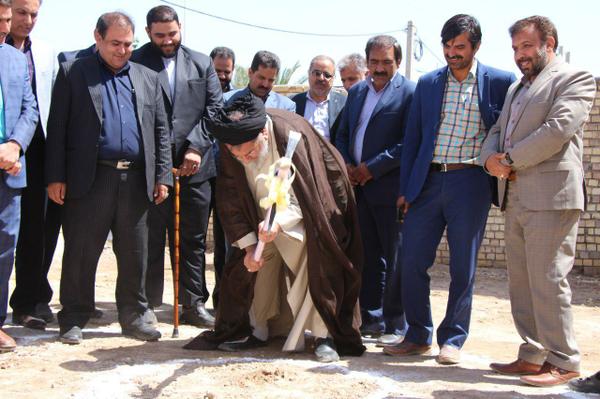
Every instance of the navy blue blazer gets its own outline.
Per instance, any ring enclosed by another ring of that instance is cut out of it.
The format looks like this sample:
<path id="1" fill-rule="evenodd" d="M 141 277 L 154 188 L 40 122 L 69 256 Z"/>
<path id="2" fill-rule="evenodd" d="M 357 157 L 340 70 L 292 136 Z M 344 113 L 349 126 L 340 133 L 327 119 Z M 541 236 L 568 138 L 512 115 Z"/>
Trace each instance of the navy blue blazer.
<path id="1" fill-rule="evenodd" d="M 342 115 L 340 125 L 337 131 L 336 146 L 347 164 L 357 165 L 364 161 L 373 178 L 362 187 L 358 187 L 368 198 L 369 202 L 374 205 L 385 205 L 389 206 L 395 203 L 399 193 L 400 165 L 401 149 L 411 103 L 416 84 L 408 80 L 401 75 L 397 74 L 390 87 L 380 99 L 374 109 L 366 129 L 363 144 L 362 160 L 354 159 L 353 152 L 355 137 L 360 115 L 368 92 L 367 80 L 359 82 L 349 90 L 348 97 Z"/>
<path id="2" fill-rule="evenodd" d="M 402 155 L 400 189 L 401 195 L 405 196 L 406 201 L 413 202 L 419 195 L 429 172 L 433 156 L 436 139 L 441 121 L 442 106 L 448 71 L 447 66 L 423 75 L 418 82 L 411 108 Z M 513 73 L 486 66 L 478 62 L 477 74 L 479 105 L 481 116 L 487 131 L 491 128 L 498 118 L 502 109 L 508 88 L 516 78 Z"/>

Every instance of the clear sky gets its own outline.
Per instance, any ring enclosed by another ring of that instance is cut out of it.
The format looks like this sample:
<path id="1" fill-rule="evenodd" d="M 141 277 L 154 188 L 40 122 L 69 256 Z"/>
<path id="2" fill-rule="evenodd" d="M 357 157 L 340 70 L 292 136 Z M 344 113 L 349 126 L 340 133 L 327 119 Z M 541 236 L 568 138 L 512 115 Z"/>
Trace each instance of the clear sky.
<path id="1" fill-rule="evenodd" d="M 599 33 L 600 0 L 582 0 L 560 1 L 555 0 L 451 1 L 354 0 L 336 1 L 312 0 L 294 1 L 282 0 L 242 1 L 170 0 L 170 2 L 208 13 L 257 25 L 303 32 L 338 34 L 371 34 L 391 31 L 406 50 L 406 22 L 412 20 L 425 47 L 421 61 L 413 61 L 413 78 L 444 64 L 439 35 L 444 22 L 454 14 L 465 13 L 475 16 L 482 26 L 483 38 L 478 58 L 483 63 L 519 73 L 513 61 L 508 27 L 518 19 L 536 14 L 548 16 L 557 26 L 560 44 L 569 52 L 572 64 L 590 71 L 596 76 L 600 76 L 600 59 L 595 39 Z M 214 46 L 225 45 L 235 50 L 238 65 L 249 66 L 255 51 L 268 49 L 279 55 L 284 67 L 291 66 L 298 60 L 302 65 L 301 70 L 292 80 L 305 73 L 311 58 L 318 54 L 326 54 L 337 60 L 351 52 L 362 52 L 369 35 L 357 37 L 322 37 L 281 33 L 238 25 L 174 7 L 178 12 L 184 32 L 184 45 L 207 54 Z M 103 12 L 121 10 L 132 16 L 136 25 L 136 36 L 142 44 L 148 41 L 144 28 L 146 12 L 152 7 L 164 3 L 157 0 L 44 0 L 34 34 L 52 44 L 59 51 L 88 47 L 93 41 L 93 30 L 98 16 Z M 406 67 L 403 60 L 401 71 Z"/>

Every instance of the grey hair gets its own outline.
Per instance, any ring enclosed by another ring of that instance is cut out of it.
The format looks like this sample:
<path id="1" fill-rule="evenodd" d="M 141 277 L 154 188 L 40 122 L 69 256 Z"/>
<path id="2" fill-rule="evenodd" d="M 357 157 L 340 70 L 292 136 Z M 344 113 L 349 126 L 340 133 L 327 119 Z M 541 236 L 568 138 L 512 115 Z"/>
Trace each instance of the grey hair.
<path id="1" fill-rule="evenodd" d="M 0 0 L 0 6 L 9 7 L 9 8 L 12 7 L 12 0 Z M 41 5 L 41 2 L 40 3 Z"/>
<path id="2" fill-rule="evenodd" d="M 353 67 L 360 72 L 366 72 L 367 70 L 366 60 L 361 54 L 357 53 L 353 53 L 343 57 L 338 63 L 338 70 L 341 71 L 349 67 Z"/>
<path id="3" fill-rule="evenodd" d="M 318 61 L 326 60 L 331 62 L 335 70 L 335 61 L 330 57 L 326 55 L 316 55 L 311 61 L 309 67 L 309 72 L 311 71 L 314 64 L 315 63 Z"/>

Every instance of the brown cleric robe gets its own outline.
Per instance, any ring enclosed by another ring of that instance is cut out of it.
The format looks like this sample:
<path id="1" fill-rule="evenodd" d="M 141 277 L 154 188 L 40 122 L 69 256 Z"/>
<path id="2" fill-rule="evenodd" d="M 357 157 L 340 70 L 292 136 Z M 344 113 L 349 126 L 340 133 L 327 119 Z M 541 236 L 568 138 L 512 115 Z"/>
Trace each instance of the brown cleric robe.
<path id="1" fill-rule="evenodd" d="M 298 145 L 292 159 L 296 169 L 296 176 L 292 184 L 302 213 L 306 234 L 308 277 L 309 292 L 316 307 L 336 345 L 339 355 L 360 355 L 364 352 L 359 327 L 361 322 L 358 301 L 360 289 L 363 254 L 356 208 L 352 187 L 348 179 L 343 159 L 334 147 L 312 128 L 304 118 L 295 114 L 276 109 L 267 109 L 271 118 L 277 148 L 280 155 L 285 153 L 289 132 L 293 130 L 302 134 L 302 139 Z M 252 333 L 248 314 L 253 298 L 256 273 L 249 273 L 243 264 L 245 252 L 233 246 L 230 258 L 225 266 L 221 282 L 220 300 L 214 331 L 205 331 L 184 347 L 191 349 L 212 350 L 225 341 L 240 339 Z M 256 202 L 249 189 L 243 166 L 221 145 L 220 165 L 216 197 L 217 208 L 226 235 L 230 242 L 235 242 L 252 232 L 258 234 L 257 229 L 261 219 L 258 213 Z"/>

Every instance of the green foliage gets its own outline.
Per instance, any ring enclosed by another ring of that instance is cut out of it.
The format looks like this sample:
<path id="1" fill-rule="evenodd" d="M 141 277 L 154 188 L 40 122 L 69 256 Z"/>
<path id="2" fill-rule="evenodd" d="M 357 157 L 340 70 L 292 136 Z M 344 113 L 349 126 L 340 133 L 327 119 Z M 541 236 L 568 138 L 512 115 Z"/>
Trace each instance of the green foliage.
<path id="1" fill-rule="evenodd" d="M 247 86 L 249 81 L 248 72 L 248 68 L 240 65 L 235 65 L 235 71 L 233 81 L 233 85 L 238 88 L 242 88 Z M 295 61 L 297 62 L 291 67 L 283 68 L 278 77 L 275 84 L 280 85 L 285 85 L 289 84 L 292 76 L 301 66 L 299 61 Z M 307 82 L 308 78 L 305 74 L 299 78 L 295 84 L 303 84 Z"/>

